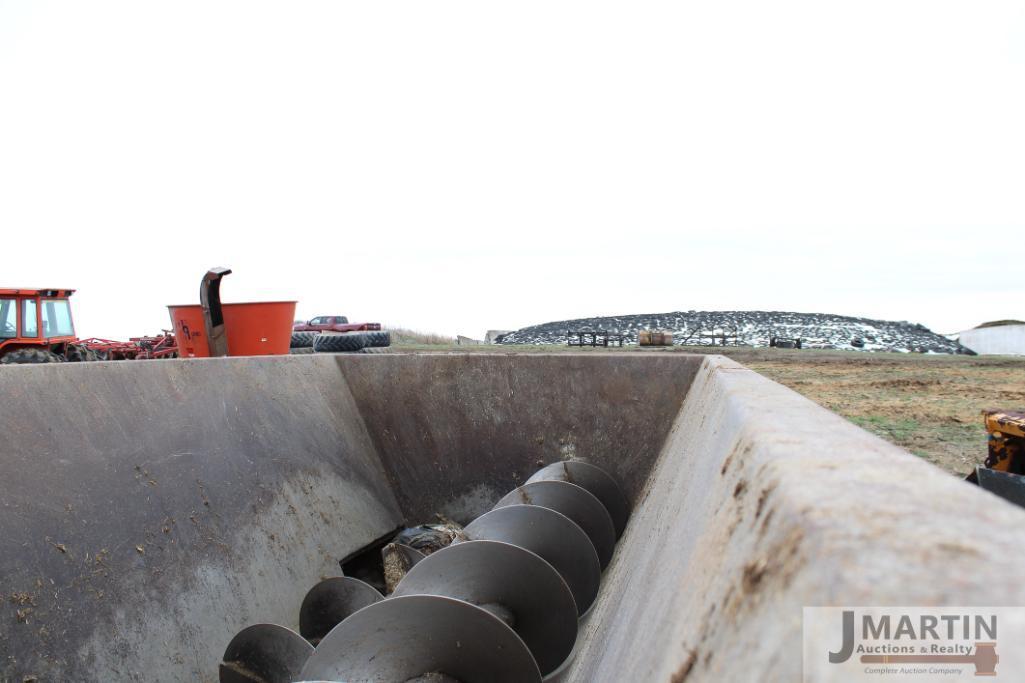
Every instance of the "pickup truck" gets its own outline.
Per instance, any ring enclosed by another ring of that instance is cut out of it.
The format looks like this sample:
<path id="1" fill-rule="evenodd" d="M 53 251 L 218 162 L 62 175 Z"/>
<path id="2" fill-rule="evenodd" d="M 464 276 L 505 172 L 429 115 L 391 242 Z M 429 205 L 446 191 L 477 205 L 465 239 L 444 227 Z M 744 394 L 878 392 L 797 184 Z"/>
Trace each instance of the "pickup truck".
<path id="1" fill-rule="evenodd" d="M 378 323 L 349 323 L 347 317 L 343 316 L 318 316 L 306 322 L 297 322 L 293 327 L 293 332 L 339 332 L 372 331 L 381 330 L 381 325 Z"/>

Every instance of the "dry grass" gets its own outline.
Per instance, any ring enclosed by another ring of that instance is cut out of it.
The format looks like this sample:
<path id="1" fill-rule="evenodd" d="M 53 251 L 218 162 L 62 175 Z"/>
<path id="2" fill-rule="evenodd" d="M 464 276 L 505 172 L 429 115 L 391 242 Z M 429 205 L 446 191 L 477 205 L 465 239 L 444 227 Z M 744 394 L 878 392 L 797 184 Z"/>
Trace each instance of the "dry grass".
<path id="1" fill-rule="evenodd" d="M 987 408 L 1022 409 L 1025 405 L 1025 361 L 1006 357 L 910 356 L 899 354 L 849 354 L 840 352 L 799 355 L 803 352 L 791 352 L 772 358 L 763 356 L 737 360 L 757 371 L 795 390 L 866 429 L 955 474 L 965 475 L 987 455 L 987 438 L 980 413 Z"/>
<path id="2" fill-rule="evenodd" d="M 399 327 L 384 327 L 390 332 L 393 346 L 427 346 L 448 345 L 455 344 L 455 338 L 445 336 L 433 333 L 427 333 Z"/>

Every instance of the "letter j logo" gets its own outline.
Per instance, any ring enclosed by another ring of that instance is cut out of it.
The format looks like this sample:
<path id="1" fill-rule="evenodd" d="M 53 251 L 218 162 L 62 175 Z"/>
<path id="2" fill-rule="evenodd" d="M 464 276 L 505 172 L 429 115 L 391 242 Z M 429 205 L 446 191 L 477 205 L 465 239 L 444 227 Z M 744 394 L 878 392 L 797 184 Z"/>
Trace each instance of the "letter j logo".
<path id="1" fill-rule="evenodd" d="M 853 652 L 854 642 L 854 612 L 846 610 L 842 612 L 843 638 L 842 648 L 837 652 L 829 652 L 829 662 L 835 664 L 847 661 L 851 656 Z"/>

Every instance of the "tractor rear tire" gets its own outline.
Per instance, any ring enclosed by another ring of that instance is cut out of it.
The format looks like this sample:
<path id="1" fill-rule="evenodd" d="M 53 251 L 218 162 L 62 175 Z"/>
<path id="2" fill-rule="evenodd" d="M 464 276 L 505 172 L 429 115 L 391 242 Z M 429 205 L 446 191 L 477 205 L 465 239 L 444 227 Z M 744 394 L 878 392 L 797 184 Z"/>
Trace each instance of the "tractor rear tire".
<path id="1" fill-rule="evenodd" d="M 297 347 L 295 348 L 290 348 L 289 353 L 292 355 L 302 355 L 315 353 L 313 347 Z"/>
<path id="2" fill-rule="evenodd" d="M 290 344 L 290 348 L 294 349 L 299 348 L 309 348 L 313 347 L 315 339 L 319 336 L 319 332 L 292 332 Z"/>
<path id="3" fill-rule="evenodd" d="M 390 332 L 385 330 L 381 330 L 377 331 L 370 331 L 366 333 L 368 337 L 368 342 L 367 346 L 372 347 L 387 347 L 391 345 L 391 339 Z"/>
<path id="4" fill-rule="evenodd" d="M 66 349 L 65 354 L 66 361 L 71 362 L 91 362 L 99 360 L 99 356 L 97 352 L 85 346 L 74 344 L 69 344 Z"/>
<path id="5" fill-rule="evenodd" d="M 64 358 L 47 349 L 29 348 L 22 348 L 6 354 L 0 360 L 0 364 L 28 364 L 55 363 L 64 362 Z"/>
<path id="6" fill-rule="evenodd" d="M 319 353 L 330 352 L 358 352 L 368 345 L 368 337 L 366 333 L 360 332 L 352 332 L 336 335 L 319 335 L 314 342 L 313 348 L 315 352 Z"/>

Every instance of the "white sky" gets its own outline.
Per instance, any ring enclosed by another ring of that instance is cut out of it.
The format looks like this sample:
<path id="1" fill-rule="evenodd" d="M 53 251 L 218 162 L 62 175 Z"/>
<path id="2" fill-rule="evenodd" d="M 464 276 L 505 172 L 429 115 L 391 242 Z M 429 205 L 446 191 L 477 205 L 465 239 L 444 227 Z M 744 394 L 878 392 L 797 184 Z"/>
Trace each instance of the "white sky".
<path id="1" fill-rule="evenodd" d="M 198 281 L 210 265 L 234 268 L 222 289 L 226 300 L 299 299 L 298 317 L 333 313 L 425 330 L 481 337 L 487 328 L 512 328 L 570 317 L 696 309 L 778 309 L 908 319 L 947 333 L 996 318 L 1025 317 L 1025 2 L 550 2 L 0 2 L 0 286 L 65 286 L 79 289 L 73 300 L 80 336 L 126 337 L 169 327 L 165 304 L 198 302 Z"/>

